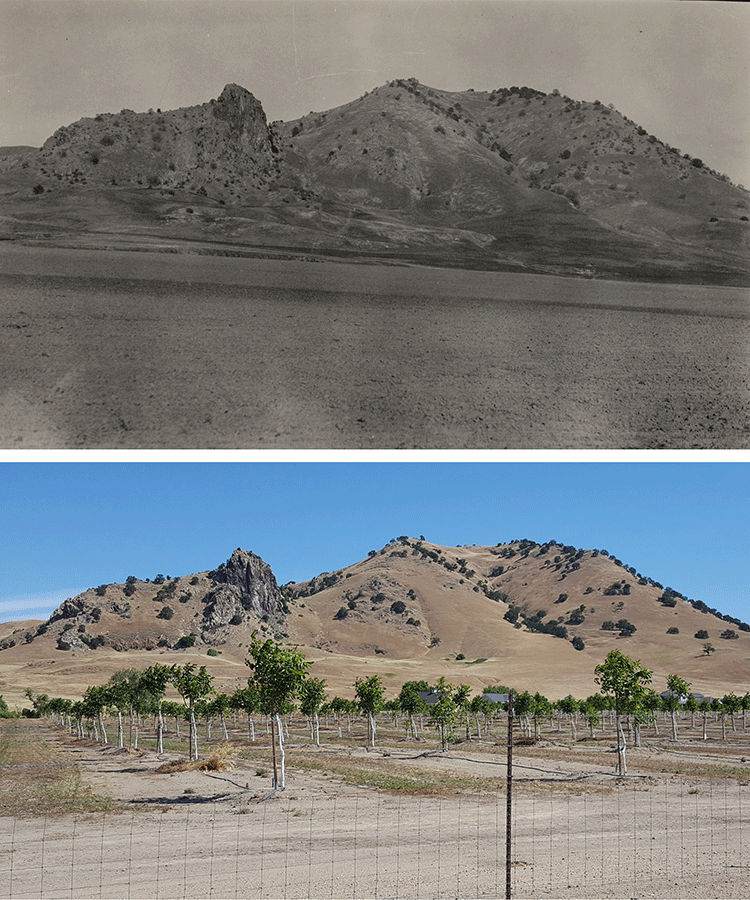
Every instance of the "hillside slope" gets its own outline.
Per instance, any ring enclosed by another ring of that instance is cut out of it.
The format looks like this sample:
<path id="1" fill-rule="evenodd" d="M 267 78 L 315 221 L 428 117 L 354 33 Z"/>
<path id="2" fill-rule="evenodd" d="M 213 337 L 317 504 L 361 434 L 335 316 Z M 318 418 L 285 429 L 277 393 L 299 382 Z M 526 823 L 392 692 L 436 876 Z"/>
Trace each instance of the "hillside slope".
<path id="1" fill-rule="evenodd" d="M 7 212 L 0 225 L 4 238 L 65 242 L 85 236 L 133 241 L 135 235 L 152 242 L 167 239 L 257 248 L 262 247 L 389 260 L 399 259 L 487 269 L 520 269 L 586 276 L 749 284 L 748 193 L 702 161 L 667 145 L 612 108 L 521 87 L 486 92 L 448 92 L 427 87 L 412 79 L 397 79 L 335 109 L 269 125 L 260 102 L 244 88 L 228 84 L 216 101 L 172 111 L 104 113 L 60 128 L 36 154 L 10 147 L 0 154 L 0 192 Z"/>
<path id="2" fill-rule="evenodd" d="M 220 689 L 229 689 L 248 677 L 243 664 L 252 632 L 300 647 L 333 691 L 349 694 L 356 675 L 380 673 L 392 693 L 412 677 L 435 682 L 440 675 L 478 690 L 490 684 L 507 683 L 558 697 L 571 692 L 582 697 L 594 691 L 593 668 L 615 647 L 654 669 L 656 689 L 663 689 L 667 674 L 678 673 L 692 681 L 694 689 L 710 696 L 749 689 L 750 627 L 645 576 L 603 551 L 579 549 L 554 542 L 515 541 L 490 547 L 445 547 L 403 536 L 338 572 L 323 573 L 304 583 L 278 586 L 269 566 L 255 555 L 239 549 L 218 569 L 183 577 L 102 585 L 64 602 L 45 624 L 20 627 L 0 640 L 0 694 L 20 698 L 24 689 L 75 695 L 121 668 L 146 666 L 152 661 L 205 663 L 216 675 Z"/>

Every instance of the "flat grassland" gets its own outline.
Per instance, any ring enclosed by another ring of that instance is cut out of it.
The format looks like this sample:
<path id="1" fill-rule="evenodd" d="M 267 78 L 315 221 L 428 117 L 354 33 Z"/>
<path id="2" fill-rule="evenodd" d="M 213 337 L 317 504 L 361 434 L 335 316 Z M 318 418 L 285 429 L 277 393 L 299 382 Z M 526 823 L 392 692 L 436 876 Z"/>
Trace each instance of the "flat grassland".
<path id="1" fill-rule="evenodd" d="M 441 753 L 431 730 L 421 730 L 419 742 L 404 739 L 404 730 L 382 722 L 376 749 L 368 749 L 362 720 L 323 725 L 320 746 L 314 744 L 303 720 L 297 716 L 288 734 L 286 790 L 273 793 L 270 780 L 271 756 L 268 736 L 260 721 L 252 743 L 243 724 L 230 729 L 235 765 L 198 768 L 185 762 L 185 743 L 169 728 L 163 756 L 155 754 L 152 730 L 142 728 L 139 749 L 117 749 L 113 722 L 108 723 L 110 745 L 76 738 L 44 721 L 0 720 L 0 848 L 7 876 L 2 894 L 7 897 L 370 897 L 498 897 L 506 895 L 506 754 L 503 717 L 471 741 L 460 740 Z M 644 736 L 644 747 L 629 751 L 629 776 L 615 778 L 612 734 L 591 736 L 581 723 L 576 740 L 565 724 L 544 727 L 539 743 L 515 747 L 511 863 L 512 897 L 732 898 L 746 896 L 750 791 L 746 733 L 727 728 L 727 741 L 713 720 L 705 743 L 683 717 L 679 743 L 671 743 L 666 722 L 660 736 Z M 233 757 L 223 740 L 208 742 L 201 724 L 201 759 L 225 762 Z"/>
<path id="2" fill-rule="evenodd" d="M 7 449 L 80 448 L 493 448 L 748 448 L 750 441 L 750 296 L 745 288 L 647 284 L 405 266 L 170 253 L 30 247 L 6 244 L 0 248 L 0 446 Z"/>

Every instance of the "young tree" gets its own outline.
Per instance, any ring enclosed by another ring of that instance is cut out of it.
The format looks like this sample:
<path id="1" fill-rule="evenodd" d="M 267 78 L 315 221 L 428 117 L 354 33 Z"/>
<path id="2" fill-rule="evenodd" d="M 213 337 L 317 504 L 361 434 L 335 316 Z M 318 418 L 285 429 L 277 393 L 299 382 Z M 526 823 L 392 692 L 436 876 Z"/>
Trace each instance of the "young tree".
<path id="1" fill-rule="evenodd" d="M 576 722 L 575 721 L 577 713 L 581 710 L 581 704 L 571 694 L 555 702 L 555 707 L 561 712 L 569 717 L 569 721 L 571 728 L 571 734 L 573 741 L 577 740 Z"/>
<path id="2" fill-rule="evenodd" d="M 319 731 L 319 711 L 326 699 L 326 684 L 324 680 L 317 678 L 308 678 L 303 682 L 300 692 L 300 710 L 303 715 L 307 716 L 310 722 L 311 736 L 315 742 L 316 746 L 320 746 Z"/>
<path id="3" fill-rule="evenodd" d="M 605 662 L 595 667 L 595 682 L 601 686 L 603 692 L 613 698 L 616 717 L 617 736 L 618 740 L 616 774 L 627 775 L 625 738 L 622 726 L 621 717 L 623 713 L 628 714 L 635 713 L 641 708 L 647 685 L 651 682 L 652 672 L 641 665 L 639 660 L 635 660 L 618 650 L 613 650 L 607 655 Z"/>
<path id="4" fill-rule="evenodd" d="M 164 695 L 171 678 L 171 667 L 159 664 L 154 664 L 146 669 L 142 674 L 142 680 L 146 689 L 156 701 L 157 707 L 157 754 L 163 754 L 163 736 L 164 726 L 162 710 Z"/>
<path id="5" fill-rule="evenodd" d="M 292 699 L 298 696 L 311 663 L 305 660 L 303 654 L 295 649 L 284 649 L 270 638 L 262 642 L 254 632 L 249 650 L 251 659 L 246 659 L 246 664 L 253 672 L 251 680 L 257 690 L 260 710 L 271 717 L 272 731 L 272 745 L 274 776 L 273 788 L 285 790 L 285 756 L 280 715 L 285 712 Z M 277 766 L 276 745 L 278 739 L 280 766 Z"/>
<path id="6" fill-rule="evenodd" d="M 375 715 L 383 708 L 384 688 L 378 675 L 374 675 L 366 679 L 356 678 L 355 683 L 355 693 L 360 712 L 368 715 L 368 741 L 371 747 L 375 747 L 376 726 Z"/>
<path id="7" fill-rule="evenodd" d="M 446 748 L 447 735 L 454 725 L 458 709 L 456 697 L 457 692 L 453 685 L 446 682 L 442 675 L 438 680 L 435 690 L 438 700 L 429 707 L 429 715 L 432 722 L 439 728 L 442 752 L 445 752 Z"/>
<path id="8" fill-rule="evenodd" d="M 399 708 L 407 715 L 410 726 L 413 739 L 417 741 L 417 731 L 414 716 L 418 713 L 423 713 L 427 711 L 426 704 L 421 696 L 421 692 L 425 692 L 430 689 L 426 682 L 422 681 L 410 681 L 405 683 L 402 687 L 398 697 Z"/>
<path id="9" fill-rule="evenodd" d="M 673 740 L 677 742 L 677 713 L 681 708 L 684 701 L 686 701 L 690 691 L 691 683 L 674 674 L 669 674 L 667 681 L 667 687 L 671 694 L 668 700 L 676 702 L 670 702 L 668 707 L 672 715 L 672 722 Z"/>
<path id="10" fill-rule="evenodd" d="M 183 703 L 189 714 L 190 728 L 190 750 L 189 757 L 191 761 L 198 759 L 197 729 L 195 717 L 196 702 L 211 694 L 213 677 L 209 675 L 204 665 L 196 672 L 196 664 L 188 663 L 181 667 L 175 664 L 171 668 L 170 680 L 183 699 Z"/>
<path id="11" fill-rule="evenodd" d="M 739 697 L 732 692 L 724 695 L 721 699 L 722 707 L 725 712 L 729 714 L 733 732 L 736 732 L 736 726 L 735 717 L 742 709 L 742 698 Z"/>
<path id="12" fill-rule="evenodd" d="M 255 733 L 254 722 L 252 717 L 259 709 L 260 702 L 257 688 L 250 678 L 248 680 L 248 686 L 244 688 L 238 688 L 232 696 L 230 706 L 234 709 L 241 709 L 246 713 L 248 725 L 248 736 L 251 741 L 255 742 Z"/>
<path id="13" fill-rule="evenodd" d="M 85 713 L 95 719 L 98 724 L 98 730 L 101 734 L 103 744 L 108 744 L 108 739 L 103 719 L 103 713 L 105 708 L 109 705 L 106 688 L 105 686 L 89 686 L 86 691 L 82 700 Z"/>

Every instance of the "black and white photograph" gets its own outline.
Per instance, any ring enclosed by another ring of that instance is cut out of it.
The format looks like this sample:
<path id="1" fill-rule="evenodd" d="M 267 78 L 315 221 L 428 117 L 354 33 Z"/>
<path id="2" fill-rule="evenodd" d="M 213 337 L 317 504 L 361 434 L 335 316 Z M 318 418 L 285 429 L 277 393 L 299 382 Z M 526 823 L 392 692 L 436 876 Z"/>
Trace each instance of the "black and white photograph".
<path id="1" fill-rule="evenodd" d="M 9 450 L 543 449 L 734 450 L 750 447 L 750 221 L 750 8 L 736 3 L 418 0 L 342 2 L 4 0 L 0 6 L 0 295 L 0 446 Z"/>

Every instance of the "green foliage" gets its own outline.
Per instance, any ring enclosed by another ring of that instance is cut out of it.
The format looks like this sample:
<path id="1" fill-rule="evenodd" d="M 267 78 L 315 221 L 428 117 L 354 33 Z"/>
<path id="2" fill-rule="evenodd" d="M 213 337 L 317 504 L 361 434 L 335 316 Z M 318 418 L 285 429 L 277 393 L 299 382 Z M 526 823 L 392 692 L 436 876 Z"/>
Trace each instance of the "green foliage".
<path id="1" fill-rule="evenodd" d="M 307 716 L 312 716 L 319 712 L 327 697 L 325 680 L 317 678 L 306 678 L 301 687 L 299 693 L 300 701 L 300 711 Z"/>
<path id="2" fill-rule="evenodd" d="M 355 692 L 358 706 L 361 712 L 371 715 L 375 715 L 382 710 L 384 701 L 384 687 L 378 675 L 374 675 L 365 679 L 357 677 L 355 681 Z"/>
<path id="3" fill-rule="evenodd" d="M 174 615 L 174 609 L 168 605 L 164 605 L 160 611 L 157 615 L 157 619 L 158 618 L 166 620 L 170 620 Z"/>
<path id="4" fill-rule="evenodd" d="M 429 686 L 426 681 L 411 681 L 405 683 L 401 689 L 398 699 L 399 708 L 408 715 L 412 715 L 425 712 L 427 708 L 425 703 L 420 694 L 429 691 Z"/>
<path id="5" fill-rule="evenodd" d="M 635 660 L 618 650 L 612 650 L 607 656 L 605 662 L 595 668 L 595 680 L 601 687 L 604 694 L 612 696 L 617 714 L 636 711 L 645 694 L 646 685 L 650 684 L 653 672 L 641 666 L 640 661 Z"/>
<path id="6" fill-rule="evenodd" d="M 400 614 L 406 611 L 406 605 L 403 601 L 399 600 L 392 603 L 390 607 L 391 611 L 397 614 Z"/>
<path id="7" fill-rule="evenodd" d="M 250 658 L 244 661 L 252 672 L 251 680 L 257 689 L 261 711 L 272 716 L 282 713 L 291 700 L 299 695 L 311 663 L 305 660 L 304 656 L 299 650 L 283 648 L 272 639 L 262 641 L 254 632 L 249 649 Z"/>
<path id="8" fill-rule="evenodd" d="M 676 675 L 670 674 L 667 679 L 667 688 L 679 699 L 686 699 L 690 692 L 691 683 Z"/>
<path id="9" fill-rule="evenodd" d="M 221 652 L 217 650 L 214 648 L 210 648 L 206 651 L 206 655 L 212 657 L 217 657 L 221 655 Z"/>
<path id="10" fill-rule="evenodd" d="M 191 647 L 195 645 L 196 639 L 196 634 L 191 634 L 189 635 L 184 635 L 177 641 L 175 645 L 175 649 L 186 649 Z"/>
<path id="11" fill-rule="evenodd" d="M 439 728 L 441 739 L 441 747 L 444 752 L 446 748 L 447 735 L 453 727 L 458 711 L 457 691 L 453 685 L 446 682 L 445 678 L 441 675 L 436 686 L 437 701 L 429 707 L 430 720 Z"/>
<path id="12" fill-rule="evenodd" d="M 700 640 L 704 640 L 709 638 L 709 633 L 704 629 L 700 629 L 695 633 L 694 637 Z"/>

